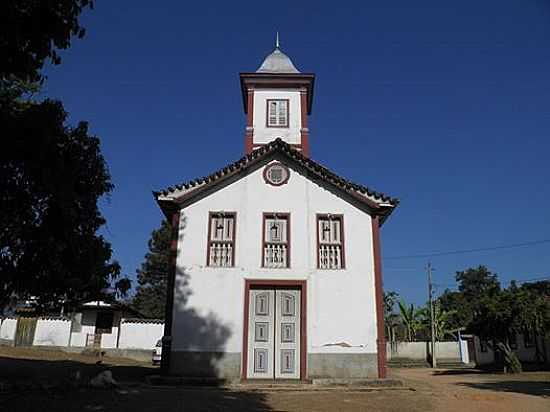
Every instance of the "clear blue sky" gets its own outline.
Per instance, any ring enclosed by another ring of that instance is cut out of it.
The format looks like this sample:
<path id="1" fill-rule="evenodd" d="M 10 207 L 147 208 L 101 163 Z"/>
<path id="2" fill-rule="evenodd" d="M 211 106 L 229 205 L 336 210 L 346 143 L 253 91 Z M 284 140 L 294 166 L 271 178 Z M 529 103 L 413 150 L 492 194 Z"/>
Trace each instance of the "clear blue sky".
<path id="1" fill-rule="evenodd" d="M 87 120 L 100 139 L 116 187 L 109 201 L 101 202 L 108 224 L 105 232 L 125 273 L 133 277 L 144 255 L 151 230 L 158 226 L 162 217 L 150 191 L 208 174 L 243 155 L 244 117 L 237 73 L 255 70 L 273 46 L 275 30 L 280 30 L 282 47 L 300 70 L 318 74 L 311 120 L 311 156 L 343 176 L 401 199 L 401 205 L 382 229 L 386 289 L 397 291 L 408 300 L 420 304 L 426 297 L 425 263 L 432 260 L 436 284 L 454 284 L 454 272 L 483 263 L 498 273 L 502 281 L 550 276 L 550 243 L 485 252 L 411 259 L 389 259 L 398 256 L 513 244 L 550 238 L 550 167 L 550 2 L 546 0 L 496 0 L 451 2 L 405 0 L 386 2 L 178 2 L 101 1 L 82 18 L 88 34 L 63 53 L 63 65 L 49 69 L 43 95 L 63 100 L 72 122 Z"/>

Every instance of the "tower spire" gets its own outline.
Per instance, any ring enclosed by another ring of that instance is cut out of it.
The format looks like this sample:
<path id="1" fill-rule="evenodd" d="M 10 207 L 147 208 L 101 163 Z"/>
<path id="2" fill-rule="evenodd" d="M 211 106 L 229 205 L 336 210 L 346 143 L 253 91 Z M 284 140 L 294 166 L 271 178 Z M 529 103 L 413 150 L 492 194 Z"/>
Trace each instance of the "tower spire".
<path id="1" fill-rule="evenodd" d="M 276 35 L 276 49 L 279 49 L 280 48 L 279 37 L 279 33 L 277 30 Z"/>

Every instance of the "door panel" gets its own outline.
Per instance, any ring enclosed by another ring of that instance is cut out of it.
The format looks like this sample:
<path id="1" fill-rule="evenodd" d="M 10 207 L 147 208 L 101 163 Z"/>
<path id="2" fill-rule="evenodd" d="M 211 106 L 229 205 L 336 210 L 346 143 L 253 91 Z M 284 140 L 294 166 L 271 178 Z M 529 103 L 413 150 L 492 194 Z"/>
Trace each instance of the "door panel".
<path id="1" fill-rule="evenodd" d="M 300 379 L 300 373 L 300 290 L 275 290 L 275 297 L 276 301 L 275 316 L 276 331 L 275 342 L 275 378 L 286 379 Z"/>
<path id="2" fill-rule="evenodd" d="M 258 290 L 254 289 L 249 291 L 249 311 L 248 354 L 247 377 L 255 379 L 300 379 L 300 318 L 301 298 L 299 290 L 268 289 Z"/>
<path id="3" fill-rule="evenodd" d="M 273 368 L 274 344 L 275 294 L 274 290 L 251 290 L 249 298 L 249 325 L 248 348 L 248 377 L 258 379 L 273 379 L 274 373 Z"/>

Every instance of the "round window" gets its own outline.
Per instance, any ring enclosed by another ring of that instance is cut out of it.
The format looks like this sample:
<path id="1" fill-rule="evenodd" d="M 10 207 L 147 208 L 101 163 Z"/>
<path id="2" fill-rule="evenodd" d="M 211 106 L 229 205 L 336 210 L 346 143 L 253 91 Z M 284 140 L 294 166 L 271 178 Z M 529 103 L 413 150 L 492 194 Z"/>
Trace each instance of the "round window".
<path id="1" fill-rule="evenodd" d="M 264 178 L 267 183 L 275 186 L 279 186 L 284 184 L 288 182 L 289 176 L 289 170 L 286 166 L 281 163 L 273 163 L 267 166 L 264 170 Z"/>

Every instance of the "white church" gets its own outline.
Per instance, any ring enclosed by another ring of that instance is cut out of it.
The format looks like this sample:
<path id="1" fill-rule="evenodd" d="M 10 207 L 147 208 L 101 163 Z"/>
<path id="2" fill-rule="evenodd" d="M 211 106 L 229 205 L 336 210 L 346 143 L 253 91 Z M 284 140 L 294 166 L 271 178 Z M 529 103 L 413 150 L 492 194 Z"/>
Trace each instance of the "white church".
<path id="1" fill-rule="evenodd" d="M 384 334 L 380 228 L 398 204 L 398 200 L 341 177 L 310 158 L 308 117 L 312 109 L 315 74 L 300 72 L 277 45 L 256 71 L 239 74 L 246 119 L 244 156 L 207 176 L 154 193 L 156 201 L 173 226 L 172 248 L 174 269 L 170 277 L 163 349 L 163 366 L 169 374 L 191 377 L 215 377 L 225 379 L 246 379 L 382 378 L 386 377 L 386 355 Z"/>

